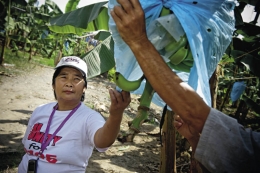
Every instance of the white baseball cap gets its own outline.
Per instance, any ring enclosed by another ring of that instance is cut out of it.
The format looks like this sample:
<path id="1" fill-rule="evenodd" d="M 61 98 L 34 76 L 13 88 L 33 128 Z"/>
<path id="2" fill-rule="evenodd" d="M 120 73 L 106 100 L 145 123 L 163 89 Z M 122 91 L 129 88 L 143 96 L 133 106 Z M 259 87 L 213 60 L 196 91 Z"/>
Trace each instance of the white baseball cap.
<path id="1" fill-rule="evenodd" d="M 68 66 L 73 67 L 77 69 L 82 72 L 83 76 L 87 77 L 87 66 L 85 62 L 80 58 L 76 56 L 66 56 L 68 57 L 63 57 L 59 62 L 55 68 L 56 69 L 63 66 Z"/>

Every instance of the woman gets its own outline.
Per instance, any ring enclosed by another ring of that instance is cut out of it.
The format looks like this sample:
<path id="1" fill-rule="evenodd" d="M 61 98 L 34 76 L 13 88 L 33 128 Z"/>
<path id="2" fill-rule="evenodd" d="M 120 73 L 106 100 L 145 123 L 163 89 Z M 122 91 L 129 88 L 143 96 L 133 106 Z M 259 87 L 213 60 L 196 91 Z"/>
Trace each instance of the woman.
<path id="1" fill-rule="evenodd" d="M 74 56 L 63 57 L 56 66 L 52 81 L 52 85 L 57 102 L 50 103 L 37 107 L 34 111 L 29 121 L 25 135 L 22 141 L 24 145 L 24 149 L 26 153 L 23 157 L 18 169 L 19 173 L 33 172 L 44 173 L 48 172 L 55 173 L 70 173 L 75 172 L 80 173 L 84 173 L 91 155 L 94 147 L 101 152 L 105 151 L 112 145 L 116 138 L 119 131 L 124 109 L 128 106 L 131 100 L 129 92 L 122 91 L 121 93 L 113 89 L 109 89 L 111 101 L 111 105 L 109 110 L 110 114 L 109 118 L 105 121 L 101 115 L 83 104 L 85 92 L 87 88 L 87 83 L 86 79 L 87 73 L 87 66 L 85 62 L 79 58 Z"/>

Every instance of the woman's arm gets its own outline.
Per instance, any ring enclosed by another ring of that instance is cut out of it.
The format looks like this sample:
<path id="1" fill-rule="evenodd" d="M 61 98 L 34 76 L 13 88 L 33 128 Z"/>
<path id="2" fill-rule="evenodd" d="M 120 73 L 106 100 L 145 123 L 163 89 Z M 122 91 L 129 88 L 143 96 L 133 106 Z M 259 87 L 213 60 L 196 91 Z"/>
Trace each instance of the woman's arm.
<path id="1" fill-rule="evenodd" d="M 120 129 L 120 126 L 124 110 L 129 104 L 131 100 L 130 93 L 125 91 L 119 92 L 113 89 L 109 89 L 110 98 L 111 100 L 111 105 L 109 110 L 110 114 L 110 115 L 103 127 L 99 129 L 96 133 L 94 137 L 94 142 L 96 147 L 101 148 L 105 148 L 111 146 L 114 142 L 117 137 L 118 134 Z"/>

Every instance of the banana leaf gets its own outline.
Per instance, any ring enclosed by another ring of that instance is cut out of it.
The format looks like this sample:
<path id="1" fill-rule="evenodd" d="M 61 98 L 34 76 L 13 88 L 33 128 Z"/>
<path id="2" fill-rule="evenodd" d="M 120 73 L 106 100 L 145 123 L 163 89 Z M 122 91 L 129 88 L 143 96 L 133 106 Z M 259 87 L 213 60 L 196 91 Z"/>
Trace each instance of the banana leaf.
<path id="1" fill-rule="evenodd" d="M 21 22 L 17 22 L 17 24 L 18 28 L 22 30 L 27 32 L 28 34 L 30 31 L 30 27 L 29 27 L 23 23 Z"/>
<path id="2" fill-rule="evenodd" d="M 99 31 L 94 37 L 94 39 L 101 41 L 102 41 L 109 37 L 111 34 L 109 31 Z"/>
<path id="3" fill-rule="evenodd" d="M 105 72 L 109 70 L 115 66 L 114 53 L 114 42 L 112 37 L 111 35 L 103 41 L 90 51 L 85 54 L 86 55 L 81 56 L 81 57 L 86 63 L 88 67 L 88 75 L 87 79 L 92 78 Z"/>
<path id="4" fill-rule="evenodd" d="M 67 4 L 66 5 L 65 9 L 65 13 L 75 10 L 80 0 L 69 0 Z"/>
<path id="5" fill-rule="evenodd" d="M 99 30 L 108 30 L 108 19 L 109 19 L 107 11 L 107 7 L 103 6 L 108 2 L 104 1 L 106 2 L 101 2 L 94 4 L 89 5 L 78 9 L 50 19 L 50 24 L 49 29 L 54 32 L 59 33 L 72 33 L 78 35 L 82 35 L 82 33 L 87 32 Z"/>
<path id="6" fill-rule="evenodd" d="M 19 41 L 25 43 L 27 43 L 31 44 L 31 41 L 29 39 L 22 36 L 14 35 L 9 35 L 9 38 L 13 39 L 11 40 Z"/>
<path id="7" fill-rule="evenodd" d="M 260 70 L 259 66 L 260 62 L 259 58 L 252 56 L 248 56 L 244 57 L 241 59 L 241 63 L 247 67 L 247 69 L 248 69 L 256 76 L 260 77 Z"/>
<path id="8" fill-rule="evenodd" d="M 6 16 L 5 19 L 6 23 L 5 24 L 5 29 L 8 30 L 13 30 L 14 29 L 16 25 L 15 20 L 11 17 L 10 16 L 8 21 L 8 16 Z"/>
<path id="9" fill-rule="evenodd" d="M 251 5 L 255 6 L 259 0 L 243 0 L 241 1 Z"/>
<path id="10" fill-rule="evenodd" d="M 258 104 L 248 97 L 244 95 L 243 94 L 242 98 L 245 102 L 249 108 L 250 108 L 258 114 L 260 114 L 260 105 Z"/>
<path id="11" fill-rule="evenodd" d="M 35 18 L 40 19 L 46 21 L 50 21 L 48 20 L 52 17 L 50 15 L 42 13 L 36 12 L 35 11 L 34 16 Z"/>
<path id="12" fill-rule="evenodd" d="M 17 4 L 21 4 L 19 5 L 26 6 L 27 4 L 28 3 L 24 0 L 13 0 L 11 1 Z"/>
<path id="13" fill-rule="evenodd" d="M 55 14 L 63 14 L 62 10 L 60 9 L 56 3 L 51 0 L 46 0 L 45 3 L 47 5 L 52 9 Z"/>

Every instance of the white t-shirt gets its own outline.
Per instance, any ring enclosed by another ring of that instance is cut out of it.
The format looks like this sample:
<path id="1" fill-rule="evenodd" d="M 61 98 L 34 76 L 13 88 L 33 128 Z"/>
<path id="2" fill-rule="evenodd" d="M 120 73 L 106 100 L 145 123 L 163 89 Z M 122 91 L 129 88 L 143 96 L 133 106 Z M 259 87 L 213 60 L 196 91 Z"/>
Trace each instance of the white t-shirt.
<path id="1" fill-rule="evenodd" d="M 95 146 L 94 143 L 94 136 L 97 130 L 103 126 L 105 122 L 104 118 L 97 112 L 89 108 L 82 103 L 78 109 L 63 126 L 46 148 L 38 161 L 37 173 L 84 173 L 93 150 Z M 22 141 L 26 153 L 23 157 L 18 169 L 18 173 L 27 173 L 28 160 L 33 159 L 38 159 L 35 155 L 39 152 L 48 121 L 54 106 L 56 105 L 56 102 L 51 103 L 40 106 L 35 109 L 29 121 L 25 135 Z M 52 135 L 58 127 L 71 111 L 60 111 L 56 110 L 50 126 L 49 135 Z M 105 152 L 107 148 L 102 149 L 98 148 L 96 149 L 101 152 Z"/>

